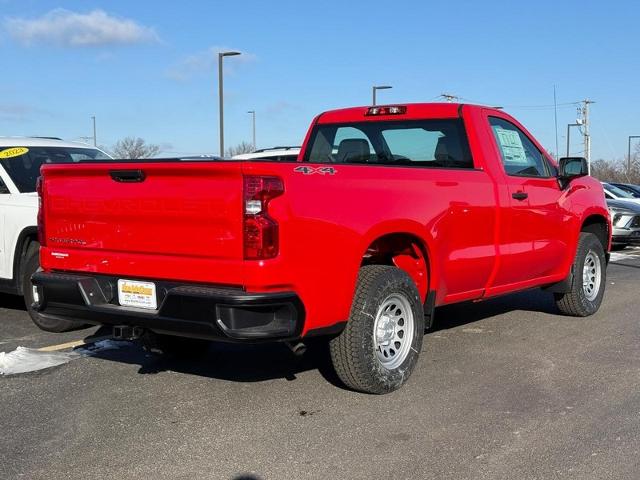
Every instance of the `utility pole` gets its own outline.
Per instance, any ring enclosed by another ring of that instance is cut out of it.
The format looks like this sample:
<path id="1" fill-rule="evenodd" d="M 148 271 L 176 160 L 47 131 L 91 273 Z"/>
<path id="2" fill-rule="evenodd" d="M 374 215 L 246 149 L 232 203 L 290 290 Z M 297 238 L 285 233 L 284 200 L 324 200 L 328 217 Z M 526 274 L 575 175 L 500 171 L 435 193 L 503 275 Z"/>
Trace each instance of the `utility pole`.
<path id="1" fill-rule="evenodd" d="M 220 153 L 220 157 L 224 158 L 224 109 L 223 86 L 223 58 L 229 56 L 236 56 L 241 54 L 241 52 L 232 51 L 218 52 L 218 82 L 219 104 L 219 135 Z"/>
<path id="2" fill-rule="evenodd" d="M 97 144 L 96 127 L 96 119 L 95 115 L 91 117 L 93 122 L 93 143 L 97 148 Z"/>
<path id="3" fill-rule="evenodd" d="M 447 93 L 443 93 L 439 96 L 442 98 L 447 102 L 449 103 L 453 103 L 455 101 L 459 100 L 459 97 L 455 95 Z"/>
<path id="4" fill-rule="evenodd" d="M 588 167 L 588 173 L 591 174 L 591 142 L 589 126 L 589 105 L 596 102 L 586 99 L 581 102 L 583 104 L 581 108 L 579 108 L 579 112 L 581 115 L 581 117 L 583 128 L 584 152 Z"/>
<path id="5" fill-rule="evenodd" d="M 252 111 L 248 111 L 247 113 L 252 115 L 252 130 L 253 148 L 254 152 L 257 149 L 256 144 L 256 113 L 253 109 Z"/>

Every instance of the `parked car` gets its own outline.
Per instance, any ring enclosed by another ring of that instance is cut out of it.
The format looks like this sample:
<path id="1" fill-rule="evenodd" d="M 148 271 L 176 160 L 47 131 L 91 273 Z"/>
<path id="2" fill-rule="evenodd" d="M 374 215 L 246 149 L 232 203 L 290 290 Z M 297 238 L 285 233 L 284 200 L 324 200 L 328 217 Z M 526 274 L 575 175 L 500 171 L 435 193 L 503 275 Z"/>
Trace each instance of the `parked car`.
<path id="1" fill-rule="evenodd" d="M 631 245 L 640 245 L 640 205 L 635 202 L 631 202 L 624 200 L 617 200 L 607 199 L 607 203 L 612 220 L 613 229 L 612 242 L 614 246 L 621 248 Z"/>
<path id="2" fill-rule="evenodd" d="M 39 267 L 37 229 L 38 200 L 36 192 L 36 182 L 40 174 L 40 167 L 45 164 L 62 163 L 74 163 L 84 160 L 105 160 L 110 158 L 106 153 L 97 148 L 80 143 L 66 142 L 56 138 L 0 137 L 0 229 L 4 248 L 0 248 L 0 291 L 13 294 L 24 295 L 26 304 L 30 305 L 37 300 L 37 294 L 30 282 L 30 277 Z M 73 326 L 69 321 L 42 317 L 29 308 L 33 321 L 42 329 L 52 331 L 63 331 Z M 74 228 L 69 224 L 68 229 Z"/>
<path id="3" fill-rule="evenodd" d="M 612 226 L 600 183 L 588 175 L 585 158 L 562 159 L 558 165 L 520 123 L 500 109 L 446 103 L 359 107 L 324 112 L 312 122 L 297 162 L 264 161 L 149 161 L 43 166 L 40 192 L 41 270 L 32 277 L 39 294 L 31 308 L 44 318 L 112 325 L 117 336 L 135 339 L 146 331 L 184 346 L 185 337 L 233 342 L 283 341 L 298 353 L 313 338 L 326 340 L 337 375 L 349 388 L 370 393 L 387 393 L 407 382 L 422 350 L 423 331 L 432 325 L 435 306 L 487 298 L 541 286 L 553 293 L 561 313 L 584 317 L 597 311 L 604 295 Z"/>
<path id="4" fill-rule="evenodd" d="M 640 198 L 640 186 L 631 184 L 617 183 L 615 183 L 611 182 L 610 185 L 612 185 L 620 189 L 625 191 L 630 194 L 635 198 Z"/>
<path id="5" fill-rule="evenodd" d="M 602 183 L 606 199 L 619 200 L 624 200 L 640 204 L 640 198 L 637 198 L 631 193 L 612 184 L 603 182 Z"/>
<path id="6" fill-rule="evenodd" d="M 296 161 L 300 152 L 300 147 L 292 147 L 281 146 L 272 148 L 255 150 L 254 152 L 243 154 L 239 154 L 232 157 L 235 160 L 265 160 L 287 162 L 291 162 Z"/>
<path id="7" fill-rule="evenodd" d="M 202 161 L 209 160 L 209 161 L 214 160 L 221 160 L 221 157 L 211 154 L 203 154 L 199 155 L 195 155 L 180 157 L 180 160 L 198 160 Z"/>

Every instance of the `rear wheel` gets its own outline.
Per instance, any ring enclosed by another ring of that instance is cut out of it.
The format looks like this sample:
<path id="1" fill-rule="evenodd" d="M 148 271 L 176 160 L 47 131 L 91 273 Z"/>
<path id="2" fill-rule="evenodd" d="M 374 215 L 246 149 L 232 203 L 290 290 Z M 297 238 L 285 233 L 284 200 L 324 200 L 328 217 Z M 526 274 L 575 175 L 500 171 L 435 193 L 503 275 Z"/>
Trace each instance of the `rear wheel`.
<path id="1" fill-rule="evenodd" d="M 421 350 L 424 330 L 424 318 L 422 302 L 414 282 L 404 271 L 391 266 L 373 265 L 360 268 L 358 282 L 349 320 L 343 332 L 330 342 L 331 359 L 337 374 L 344 384 L 353 389 L 368 393 L 380 394 L 390 392 L 399 388 L 407 381 L 417 362 Z"/>
<path id="2" fill-rule="evenodd" d="M 581 232 L 579 239 L 578 246 L 573 266 L 573 270 L 575 275 L 571 291 L 567 293 L 555 294 L 556 303 L 561 312 L 567 315 L 584 317 L 594 314 L 600 307 L 604 294 L 606 282 L 606 262 L 604 249 L 598 238 L 593 233 Z"/>
<path id="3" fill-rule="evenodd" d="M 27 310 L 33 322 L 41 329 L 46 331 L 59 333 L 75 329 L 83 326 L 83 324 L 63 319 L 49 319 L 45 318 L 32 307 L 40 301 L 40 295 L 38 289 L 31 282 L 31 277 L 39 268 L 39 252 L 40 244 L 34 241 L 29 244 L 24 260 L 24 268 L 22 274 L 22 290 Z"/>

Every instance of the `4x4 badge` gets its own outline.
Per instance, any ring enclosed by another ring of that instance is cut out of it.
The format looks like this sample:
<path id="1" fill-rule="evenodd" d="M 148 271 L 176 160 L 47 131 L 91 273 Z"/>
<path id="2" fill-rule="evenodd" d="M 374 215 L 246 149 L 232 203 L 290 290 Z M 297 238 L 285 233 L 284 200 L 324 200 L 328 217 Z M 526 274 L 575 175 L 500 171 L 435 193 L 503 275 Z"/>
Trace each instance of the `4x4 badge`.
<path id="1" fill-rule="evenodd" d="M 319 174 L 324 175 L 326 174 L 333 175 L 338 172 L 335 168 L 331 167 L 317 167 L 303 166 L 299 166 L 294 168 L 294 172 L 301 173 L 306 175 Z"/>

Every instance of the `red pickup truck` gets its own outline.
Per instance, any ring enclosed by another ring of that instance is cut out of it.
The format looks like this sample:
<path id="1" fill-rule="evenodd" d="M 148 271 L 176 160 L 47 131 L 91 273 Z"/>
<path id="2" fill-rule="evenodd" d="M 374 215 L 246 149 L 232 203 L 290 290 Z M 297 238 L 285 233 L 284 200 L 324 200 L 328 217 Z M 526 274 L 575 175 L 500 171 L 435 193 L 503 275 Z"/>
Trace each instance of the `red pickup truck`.
<path id="1" fill-rule="evenodd" d="M 34 312 L 59 330 L 76 322 L 113 325 L 119 334 L 138 335 L 143 329 L 164 337 L 246 342 L 283 341 L 295 346 L 313 337 L 326 337 L 337 374 L 347 386 L 363 392 L 386 393 L 402 385 L 415 367 L 422 344 L 424 330 L 432 324 L 435 306 L 481 299 L 541 286 L 554 293 L 560 312 L 580 317 L 595 313 L 602 302 L 611 233 L 610 220 L 600 182 L 586 175 L 585 159 L 569 158 L 556 163 L 522 125 L 499 109 L 457 104 L 409 104 L 341 109 L 323 113 L 314 119 L 296 162 L 165 160 L 100 162 L 43 166 L 39 192 L 41 203 L 39 222 L 42 271 L 34 274 Z"/>

